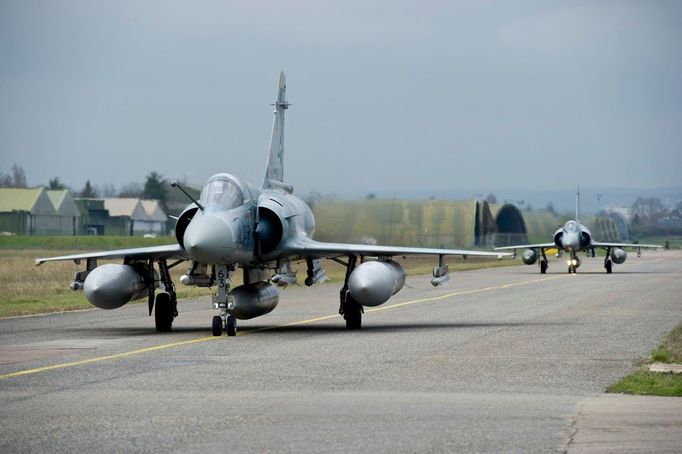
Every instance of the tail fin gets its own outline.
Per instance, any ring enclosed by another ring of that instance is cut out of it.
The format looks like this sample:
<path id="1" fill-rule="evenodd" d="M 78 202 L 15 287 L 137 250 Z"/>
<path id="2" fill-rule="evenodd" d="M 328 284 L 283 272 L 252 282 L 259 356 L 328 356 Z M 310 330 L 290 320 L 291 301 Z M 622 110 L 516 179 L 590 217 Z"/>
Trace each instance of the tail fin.
<path id="1" fill-rule="evenodd" d="M 580 201 L 580 192 L 579 187 L 578 185 L 576 196 L 576 208 L 575 221 L 579 223 Z"/>
<path id="2" fill-rule="evenodd" d="M 284 72 L 282 71 L 279 78 L 279 86 L 277 99 L 273 106 L 275 106 L 272 133 L 266 170 L 262 185 L 262 189 L 282 189 L 290 193 L 294 191 L 291 186 L 284 183 L 284 115 L 290 104 L 286 100 L 286 81 Z"/>

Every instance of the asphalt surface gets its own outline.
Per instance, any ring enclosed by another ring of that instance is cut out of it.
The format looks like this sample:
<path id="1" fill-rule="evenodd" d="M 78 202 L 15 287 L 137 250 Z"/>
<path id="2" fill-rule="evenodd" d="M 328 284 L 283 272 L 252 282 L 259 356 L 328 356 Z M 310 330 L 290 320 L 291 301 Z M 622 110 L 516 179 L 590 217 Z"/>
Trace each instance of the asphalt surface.
<path id="1" fill-rule="evenodd" d="M 205 452 L 209 450 L 241 452 L 552 452 L 597 447 L 618 449 L 618 439 L 600 445 L 598 431 L 591 432 L 610 400 L 602 395 L 607 386 L 633 370 L 637 359 L 647 355 L 682 318 L 682 251 L 662 251 L 633 255 L 606 276 L 599 258 L 585 259 L 577 275 L 567 275 L 564 261 L 552 261 L 548 275 L 540 275 L 535 265 L 454 273 L 449 287 L 431 288 L 428 276 L 409 278 L 407 287 L 381 307 L 365 312 L 362 331 L 346 331 L 343 320 L 337 316 L 339 284 L 287 288 L 282 294 L 279 307 L 264 317 L 242 322 L 237 338 L 210 336 L 211 309 L 209 300 L 183 301 L 172 334 L 156 334 L 145 304 L 129 305 L 113 311 L 92 311 L 0 320 L 0 452 Z M 671 439 L 682 441 L 681 425 L 654 425 L 668 435 L 659 450 L 669 450 Z M 675 399 L 669 406 L 682 409 Z"/>

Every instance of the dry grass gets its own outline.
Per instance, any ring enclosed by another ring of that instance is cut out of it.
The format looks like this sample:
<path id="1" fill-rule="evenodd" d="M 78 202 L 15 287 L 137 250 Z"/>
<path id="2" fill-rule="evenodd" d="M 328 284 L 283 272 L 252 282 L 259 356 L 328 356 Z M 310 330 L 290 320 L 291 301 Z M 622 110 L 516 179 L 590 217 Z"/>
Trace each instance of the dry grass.
<path id="1" fill-rule="evenodd" d="M 0 250 L 0 317 L 91 308 L 81 292 L 74 292 L 69 287 L 75 272 L 83 269 L 84 265 L 76 265 L 71 261 L 46 263 L 38 267 L 33 264 L 36 257 L 64 255 L 75 252 L 70 250 Z M 517 265 L 519 261 L 472 258 L 466 259 L 452 257 L 448 259 L 451 271 L 466 270 L 494 266 Z M 186 272 L 189 262 L 185 262 L 172 269 L 171 274 L 177 287 L 178 296 L 182 298 L 206 296 L 212 293 L 212 289 L 189 287 L 179 284 L 179 277 Z M 402 264 L 410 275 L 430 273 L 438 260 L 434 257 L 411 257 L 407 259 L 399 257 L 394 259 Z M 327 271 L 331 283 L 339 284 L 344 280 L 345 267 L 330 260 L 324 260 L 323 265 Z M 306 275 L 305 262 L 293 265 L 301 283 Z M 234 277 L 234 285 L 241 285 L 241 275 L 238 271 Z M 121 261 L 108 261 L 113 264 Z M 100 264 L 108 262 L 101 260 Z"/>
<path id="2" fill-rule="evenodd" d="M 92 307 L 81 292 L 74 291 L 69 288 L 74 272 L 84 270 L 84 264 L 77 265 L 70 261 L 46 263 L 40 266 L 35 266 L 34 261 L 35 257 L 54 256 L 75 253 L 71 250 L 31 250 L 27 251 L 5 250 L 0 250 L 0 317 L 91 308 Z M 202 296 L 211 294 L 209 289 L 192 288 L 178 285 L 178 296 L 185 298 Z M 187 267 L 181 264 L 170 271 L 176 284 L 180 275 L 186 272 Z M 120 263 L 120 261 L 103 261 L 99 264 L 110 263 Z"/>

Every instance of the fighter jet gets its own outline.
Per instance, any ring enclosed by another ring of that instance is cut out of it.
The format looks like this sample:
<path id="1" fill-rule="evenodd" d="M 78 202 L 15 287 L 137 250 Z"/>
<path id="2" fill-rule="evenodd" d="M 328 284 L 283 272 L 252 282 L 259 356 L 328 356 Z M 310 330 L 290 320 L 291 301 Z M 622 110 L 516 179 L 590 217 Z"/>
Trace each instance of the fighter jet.
<path id="1" fill-rule="evenodd" d="M 185 262 L 190 262 L 189 270 L 179 280 L 184 285 L 217 288 L 213 307 L 219 312 L 212 319 L 212 334 L 219 337 L 224 330 L 230 336 L 236 336 L 238 319 L 243 320 L 267 314 L 279 303 L 278 287 L 295 283 L 297 279 L 291 264 L 305 262 L 307 269 L 306 285 L 310 286 L 327 278 L 319 259 L 329 258 L 347 267 L 341 292 L 339 312 L 344 318 L 348 329 L 360 329 L 363 307 L 381 305 L 402 288 L 406 277 L 404 269 L 392 257 L 420 254 L 438 256 L 438 266 L 433 269 L 432 285 L 437 286 L 449 281 L 448 266 L 443 258 L 451 255 L 497 257 L 510 254 L 452 249 L 439 249 L 317 242 L 312 239 L 316 224 L 311 209 L 304 201 L 293 195 L 294 188 L 284 180 L 284 127 L 285 113 L 290 106 L 286 99 L 285 75 L 282 71 L 279 80 L 278 96 L 274 104 L 274 120 L 266 170 L 260 188 L 228 173 L 219 173 L 209 178 L 201 192 L 199 200 L 195 200 L 176 182 L 170 182 L 192 201 L 177 219 L 175 229 L 176 243 L 162 246 L 88 253 L 36 259 L 37 264 L 58 260 L 86 261 L 86 269 L 75 273 L 71 288 L 76 290 L 83 289 L 88 302 L 102 309 L 117 309 L 132 300 L 148 297 L 149 315 L 154 311 L 156 331 L 170 331 L 178 313 L 176 291 L 168 269 Z M 230 289 L 233 275 L 238 268 L 243 271 L 243 285 Z M 123 264 L 106 264 L 98 266 L 98 259 L 123 259 Z M 164 291 L 154 296 L 160 281 Z"/>
<path id="2" fill-rule="evenodd" d="M 576 194 L 576 216 L 574 220 L 569 220 L 555 232 L 551 243 L 533 244 L 498 247 L 494 250 L 512 250 L 515 257 L 517 249 L 526 249 L 523 253 L 522 258 L 523 262 L 528 265 L 536 264 L 540 255 L 539 265 L 541 274 L 545 274 L 548 268 L 548 263 L 545 250 L 554 249 L 559 250 L 557 257 L 564 251 L 568 254 L 567 264 L 569 274 L 575 273 L 581 262 L 578 253 L 584 251 L 595 257 L 595 248 L 600 248 L 605 250 L 604 266 L 607 273 L 612 273 L 613 264 L 623 264 L 628 256 L 624 248 L 633 248 L 637 250 L 638 258 L 641 254 L 641 249 L 652 248 L 658 248 L 662 246 L 642 244 L 605 242 L 594 241 L 589 229 L 579 221 L 580 199 L 580 193 L 579 188 Z"/>

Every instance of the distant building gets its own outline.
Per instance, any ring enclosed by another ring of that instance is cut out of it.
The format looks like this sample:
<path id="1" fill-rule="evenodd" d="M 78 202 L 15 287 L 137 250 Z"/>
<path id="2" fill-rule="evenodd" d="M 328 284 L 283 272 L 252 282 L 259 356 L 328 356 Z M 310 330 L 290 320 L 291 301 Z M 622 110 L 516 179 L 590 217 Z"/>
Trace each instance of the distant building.
<path id="1" fill-rule="evenodd" d="M 76 235 L 80 233 L 80 212 L 73 198 L 67 189 L 63 189 L 61 190 L 46 190 L 47 195 L 57 212 L 59 219 L 59 233 L 65 235 Z"/>
<path id="2" fill-rule="evenodd" d="M 80 233 L 87 235 L 127 235 L 124 225 L 119 222 L 120 225 L 112 225 L 112 219 L 109 214 L 104 205 L 104 200 L 91 198 L 77 198 L 75 202 L 81 213 L 81 226 Z"/>
<path id="3" fill-rule="evenodd" d="M 73 235 L 77 233 L 80 214 L 67 190 L 59 191 L 48 191 L 43 188 L 0 188 L 0 231 L 11 234 L 22 235 Z"/>
<path id="4" fill-rule="evenodd" d="M 147 215 L 147 219 L 141 222 L 138 228 L 138 231 L 145 231 L 143 232 L 159 235 L 166 235 L 166 228 L 168 217 L 161 207 L 158 200 L 141 200 L 141 203 Z"/>
<path id="5" fill-rule="evenodd" d="M 595 236 L 595 240 L 608 241 L 626 241 L 630 240 L 629 225 L 631 210 L 624 208 L 619 209 L 610 209 L 597 212 L 591 220 L 590 228 Z"/>
<path id="6" fill-rule="evenodd" d="M 140 225 L 142 222 L 146 221 L 148 217 L 141 203 L 140 199 L 134 198 L 108 198 L 103 200 L 105 208 L 109 213 L 110 217 L 117 218 L 123 225 L 124 235 L 134 236 L 136 232 L 136 224 Z"/>
<path id="7" fill-rule="evenodd" d="M 135 198 L 117 198 L 95 199 L 84 198 L 75 200 L 83 215 L 81 225 L 82 234 L 101 235 L 112 235 L 127 236 L 151 234 L 156 235 L 167 235 L 166 225 L 168 217 L 155 200 L 142 200 Z"/>

